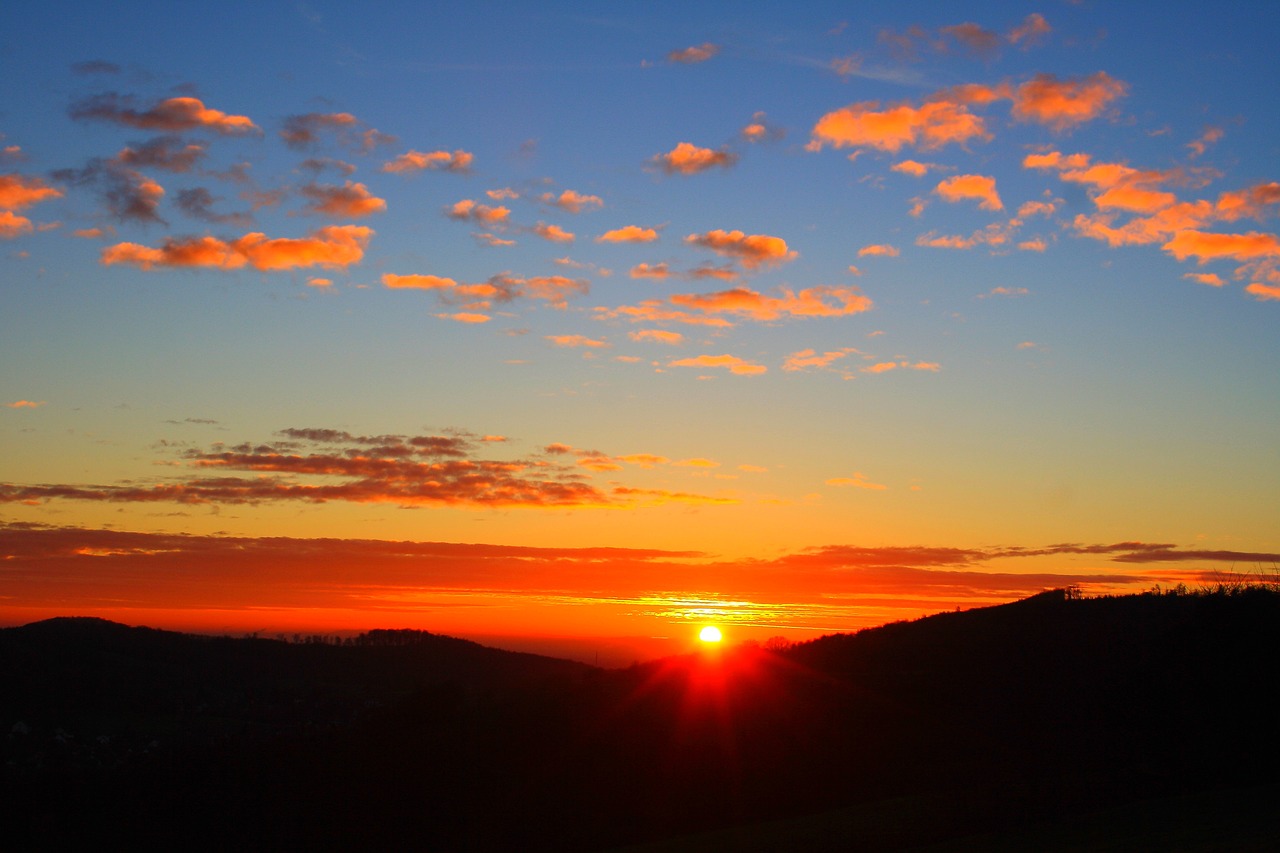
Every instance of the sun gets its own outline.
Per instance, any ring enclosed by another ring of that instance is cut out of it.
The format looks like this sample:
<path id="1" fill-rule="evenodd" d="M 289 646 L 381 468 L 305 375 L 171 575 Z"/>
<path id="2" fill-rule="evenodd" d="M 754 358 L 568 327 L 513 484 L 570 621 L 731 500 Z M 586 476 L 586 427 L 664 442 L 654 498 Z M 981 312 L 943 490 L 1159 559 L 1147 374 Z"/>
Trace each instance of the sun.
<path id="1" fill-rule="evenodd" d="M 719 643 L 722 639 L 722 633 L 719 628 L 709 625 L 700 629 L 699 638 L 703 643 Z"/>

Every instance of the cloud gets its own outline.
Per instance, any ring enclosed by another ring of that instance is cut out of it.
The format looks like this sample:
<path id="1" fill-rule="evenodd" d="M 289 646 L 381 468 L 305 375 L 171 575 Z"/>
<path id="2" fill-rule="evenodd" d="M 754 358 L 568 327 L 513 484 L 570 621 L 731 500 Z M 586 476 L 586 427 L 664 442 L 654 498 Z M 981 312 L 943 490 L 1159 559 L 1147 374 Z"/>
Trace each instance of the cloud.
<path id="1" fill-rule="evenodd" d="M 984 59 L 993 58 L 1000 48 L 1002 41 L 999 35 L 974 23 L 968 22 L 960 24 L 941 27 L 940 33 L 960 43 L 971 55 Z"/>
<path id="2" fill-rule="evenodd" d="M 878 374 L 900 369 L 933 372 L 939 372 L 941 368 L 938 363 L 921 361 L 913 363 L 908 360 L 899 360 L 879 362 L 859 368 L 861 373 Z"/>
<path id="3" fill-rule="evenodd" d="M 6 408 L 15 409 L 24 409 L 37 408 L 46 405 L 46 401 L 34 401 L 22 399 L 3 404 Z"/>
<path id="4" fill-rule="evenodd" d="M 892 245 L 884 244 L 872 244 L 860 248 L 857 254 L 858 257 L 872 256 L 897 257 L 900 255 L 900 250 Z"/>
<path id="5" fill-rule="evenodd" d="M 782 366 L 783 370 L 789 372 L 803 371 L 812 368 L 826 369 L 837 361 L 845 358 L 850 355 L 860 353 L 856 348 L 847 347 L 841 349 L 818 354 L 814 349 L 810 348 L 794 352 L 787 357 Z"/>
<path id="6" fill-rule="evenodd" d="M 1193 257 L 1202 265 L 1212 260 L 1226 258 L 1238 261 L 1251 261 L 1266 258 L 1280 257 L 1280 242 L 1275 234 L 1253 232 L 1237 234 L 1211 233 L 1193 230 L 1185 230 L 1178 233 L 1161 247 L 1180 261 Z"/>
<path id="7" fill-rule="evenodd" d="M 194 238 L 169 238 L 158 249 L 124 241 L 103 249 L 100 260 L 103 265 L 128 264 L 144 269 L 187 267 L 210 267 L 230 270 L 248 266 L 265 271 L 317 266 L 343 268 L 359 262 L 363 257 L 364 249 L 374 232 L 367 227 L 344 225 L 323 227 L 314 231 L 306 238 L 268 238 L 263 233 L 251 233 L 229 242 L 209 236 Z"/>
<path id="8" fill-rule="evenodd" d="M 747 235 L 738 230 L 728 231 L 718 229 L 701 234 L 690 234 L 684 239 L 687 244 L 709 249 L 721 255 L 737 259 L 748 269 L 754 269 L 761 266 L 770 266 L 794 259 L 799 253 L 788 249 L 786 241 L 781 238 L 767 235 Z"/>
<path id="9" fill-rule="evenodd" d="M 1040 13 L 1031 13 L 1021 24 L 1010 31 L 1007 37 L 1009 42 L 1025 49 L 1041 42 L 1052 30 L 1045 18 Z"/>
<path id="10" fill-rule="evenodd" d="M 1246 291 L 1252 295 L 1259 301 L 1280 301 L 1280 286 L 1269 285 L 1257 282 L 1246 285 Z"/>
<path id="11" fill-rule="evenodd" d="M 579 193 L 573 190 L 565 190 L 558 196 L 551 192 L 545 193 L 540 197 L 542 202 L 574 214 L 578 214 L 584 210 L 597 209 L 603 206 L 603 200 L 598 196 Z"/>
<path id="12" fill-rule="evenodd" d="M 955 202 L 966 199 L 980 200 L 980 208 L 986 210 L 1003 210 L 1003 204 L 996 190 L 994 177 L 969 174 L 957 176 L 943 180 L 935 187 L 934 192 L 948 202 Z"/>
<path id="13" fill-rule="evenodd" d="M 555 346 L 561 348 L 605 348 L 611 346 L 605 341 L 592 339 L 582 335 L 549 335 L 544 337 Z"/>
<path id="14" fill-rule="evenodd" d="M 1223 129 L 1218 127 L 1208 127 L 1199 138 L 1187 144 L 1187 147 L 1190 151 L 1190 157 L 1194 159 L 1203 155 L 1211 145 L 1215 144 L 1225 135 Z"/>
<path id="15" fill-rule="evenodd" d="M 1096 118 L 1104 113 L 1114 101 L 1127 94 L 1128 85 L 1100 71 L 1085 78 L 1061 80 L 1050 74 L 1041 74 L 1017 87 L 1014 94 L 1013 115 L 1018 120 L 1045 124 L 1060 132 Z"/>
<path id="16" fill-rule="evenodd" d="M 510 210 L 503 206 L 494 207 L 478 203 L 469 199 L 464 199 L 445 209 L 445 214 L 450 218 L 458 220 L 475 222 L 492 226 L 505 224 L 509 221 Z"/>
<path id="17" fill-rule="evenodd" d="M 820 285 L 796 292 L 788 288 L 780 288 L 780 296 L 770 297 L 745 287 L 704 294 L 675 294 L 664 300 L 647 300 L 635 306 L 621 306 L 613 309 L 597 308 L 597 315 L 603 319 L 627 319 L 633 322 L 679 322 L 688 324 L 727 327 L 734 325 L 722 315 L 758 321 L 770 321 L 788 317 L 830 317 L 850 315 L 870 310 L 872 303 L 858 288 Z"/>
<path id="18" fill-rule="evenodd" d="M 704 355 L 676 360 L 669 362 L 667 367 L 694 367 L 725 368 L 735 375 L 758 375 L 767 372 L 767 366 L 752 363 L 733 355 L 724 354 L 722 355 Z M 691 464 L 690 461 L 676 464 Z"/>
<path id="19" fill-rule="evenodd" d="M 553 242 L 572 242 L 576 239 L 574 234 L 566 231 L 557 225 L 538 222 L 531 230 L 534 234 L 543 239 Z"/>
<path id="20" fill-rule="evenodd" d="M 659 236 L 656 229 L 633 225 L 629 225 L 608 231 L 596 238 L 596 242 L 605 242 L 616 243 L 621 242 L 640 243 L 656 241 Z"/>
<path id="21" fill-rule="evenodd" d="M 124 165 L 136 168 L 155 168 L 176 173 L 186 173 L 192 171 L 206 155 L 206 145 L 198 143 L 190 143 L 177 136 L 165 135 L 131 146 L 127 146 L 117 153 L 115 161 Z"/>
<path id="22" fill-rule="evenodd" d="M 253 222 L 253 217 L 248 213 L 243 212 L 219 214 L 212 210 L 214 203 L 220 200 L 212 195 L 208 189 L 201 187 L 180 189 L 176 196 L 176 205 L 187 215 L 207 222 L 232 224 L 242 226 L 246 226 Z"/>
<path id="23" fill-rule="evenodd" d="M 1181 277 L 1203 284 L 1215 287 L 1224 287 L 1226 282 L 1221 277 L 1216 274 L 1210 273 L 1186 273 Z"/>
<path id="24" fill-rule="evenodd" d="M 1008 223 L 994 223 L 967 236 L 953 235 L 939 235 L 932 231 L 918 236 L 914 242 L 919 246 L 967 250 L 980 245 L 1005 246 L 1009 241 L 1012 229 L 1019 224 L 1016 219 Z"/>
<path id="25" fill-rule="evenodd" d="M 501 238 L 491 233 L 483 232 L 472 233 L 472 237 L 482 244 L 495 247 L 515 246 L 517 241 Z"/>
<path id="26" fill-rule="evenodd" d="M 451 278 L 429 275 L 414 274 L 406 275 L 399 275 L 387 273 L 380 278 L 384 286 L 391 289 L 448 290 L 457 287 L 457 282 Z"/>
<path id="27" fill-rule="evenodd" d="M 716 150 L 701 148 L 686 142 L 680 142 L 671 152 L 654 156 L 650 162 L 670 174 L 690 175 L 717 167 L 726 168 L 731 166 L 736 162 L 737 156 L 726 148 Z"/>
<path id="28" fill-rule="evenodd" d="M 669 278 L 674 275 L 667 263 L 663 262 L 652 264 L 642 262 L 631 268 L 629 272 L 630 277 L 634 279 L 657 279 L 661 280 Z"/>
<path id="29" fill-rule="evenodd" d="M 888 487 L 882 484 L 871 482 L 862 472 L 855 472 L 852 477 L 836 477 L 825 480 L 826 485 L 838 487 L 853 487 L 870 490 L 886 490 Z"/>
<path id="30" fill-rule="evenodd" d="M 457 312 L 450 314 L 436 314 L 435 316 L 440 319 L 445 319 L 466 324 L 481 324 L 490 322 L 492 318 L 488 315 L 474 312 Z"/>
<path id="31" fill-rule="evenodd" d="M 667 54 L 667 60 L 672 63 L 693 64 L 704 62 L 716 56 L 720 50 L 719 46 L 708 42 L 703 44 L 672 51 Z"/>
<path id="32" fill-rule="evenodd" d="M 628 337 L 633 340 L 639 342 L 649 341 L 671 345 L 677 345 L 683 342 L 684 336 L 677 332 L 655 329 L 648 329 L 635 331 L 628 333 Z"/>
<path id="33" fill-rule="evenodd" d="M 372 194 L 364 184 L 347 181 L 338 187 L 322 183 L 311 183 L 305 184 L 297 190 L 312 201 L 306 207 L 307 212 L 342 219 L 359 219 L 387 210 L 387 202 Z"/>
<path id="34" fill-rule="evenodd" d="M 911 175 L 915 177 L 924 177 L 931 168 L 937 168 L 937 165 L 923 163 L 908 159 L 896 163 L 891 166 L 891 170 L 897 172 Z"/>
<path id="35" fill-rule="evenodd" d="M 1028 288 L 1022 287 L 1012 287 L 998 286 L 992 288 L 987 294 L 979 294 L 978 298 L 985 298 L 990 296 L 1017 297 L 1028 295 L 1030 292 Z"/>
<path id="36" fill-rule="evenodd" d="M 132 107 L 132 99 L 113 93 L 106 93 L 85 99 L 72 106 L 70 114 L 74 120 L 99 120 L 122 124 L 142 129 L 175 132 L 204 129 L 223 134 L 244 134 L 260 130 L 248 117 L 228 114 L 205 106 L 203 102 L 193 97 L 175 97 L 164 100 L 145 110 L 140 111 Z"/>
<path id="37" fill-rule="evenodd" d="M 0 210 L 17 211 L 41 202 L 62 197 L 63 191 L 48 185 L 39 177 L 11 173 L 0 175 Z"/>
<path id="38" fill-rule="evenodd" d="M 381 168 L 383 172 L 405 174 L 427 170 L 440 170 L 456 172 L 466 172 L 470 170 L 474 157 L 471 153 L 461 150 L 451 152 L 440 150 L 429 152 L 421 152 L 412 150 L 384 164 Z"/>
<path id="39" fill-rule="evenodd" d="M 316 143 L 322 130 L 348 130 L 354 128 L 358 123 L 356 118 L 349 113 L 308 113 L 285 117 L 283 129 L 278 133 L 287 146 L 297 149 L 305 148 Z"/>
<path id="40" fill-rule="evenodd" d="M 827 145 L 837 148 L 852 147 L 868 147 L 895 153 L 905 146 L 928 150 L 934 150 L 949 144 L 965 144 L 972 140 L 984 141 L 991 138 L 982 118 L 972 113 L 964 101 L 939 96 L 938 100 L 929 101 L 918 107 L 902 104 L 882 110 L 876 101 L 860 102 L 829 113 L 821 117 L 812 130 L 811 150 L 818 150 Z"/>
<path id="41" fill-rule="evenodd" d="M 61 169 L 52 173 L 55 179 L 78 185 L 89 186 L 97 191 L 107 206 L 109 214 L 120 220 L 148 223 L 165 223 L 157 212 L 166 190 L 155 181 L 118 161 L 93 158 L 81 169 Z"/>
<path id="42" fill-rule="evenodd" d="M 30 219 L 13 213 L 7 210 L 0 210 L 0 239 L 11 239 L 34 232 L 34 226 Z"/>

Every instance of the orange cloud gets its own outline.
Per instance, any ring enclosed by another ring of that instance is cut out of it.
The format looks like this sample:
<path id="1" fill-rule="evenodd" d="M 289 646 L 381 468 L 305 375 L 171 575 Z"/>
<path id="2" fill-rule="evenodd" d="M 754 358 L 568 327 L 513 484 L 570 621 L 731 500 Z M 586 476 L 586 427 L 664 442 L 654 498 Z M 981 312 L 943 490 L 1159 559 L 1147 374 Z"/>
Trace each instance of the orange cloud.
<path id="1" fill-rule="evenodd" d="M 703 44 L 672 51 L 666 55 L 669 62 L 685 64 L 694 64 L 706 61 L 717 55 L 720 49 L 718 45 L 708 42 Z"/>
<path id="2" fill-rule="evenodd" d="M 333 283 L 332 280 L 318 277 L 308 278 L 306 283 L 308 287 L 320 288 L 322 289 L 332 287 Z"/>
<path id="3" fill-rule="evenodd" d="M 912 160 L 904 160 L 892 165 L 890 170 L 911 175 L 915 177 L 922 177 L 926 175 L 931 165 Z"/>
<path id="4" fill-rule="evenodd" d="M 1221 277 L 1216 274 L 1210 273 L 1187 273 L 1181 277 L 1192 280 L 1207 285 L 1215 287 L 1221 287 L 1225 286 L 1225 282 Z"/>
<path id="5" fill-rule="evenodd" d="M 358 123 L 355 117 L 348 113 L 335 113 L 329 114 L 309 113 L 289 116 L 285 119 L 283 129 L 278 133 L 287 146 L 294 148 L 303 148 L 317 141 L 319 131 L 325 129 L 347 129 L 355 127 Z"/>
<path id="6" fill-rule="evenodd" d="M 535 235 L 545 240 L 553 242 L 572 242 L 576 239 L 574 234 L 563 229 L 559 226 L 554 224 L 547 224 L 540 221 L 530 229 Z"/>
<path id="7" fill-rule="evenodd" d="M 965 47 L 970 54 L 985 59 L 990 59 L 997 53 L 1001 45 L 1001 39 L 999 35 L 974 23 L 968 22 L 960 24 L 941 27 L 940 32 L 944 35 L 950 37 Z"/>
<path id="8" fill-rule="evenodd" d="M 652 329 L 629 332 L 628 337 L 637 342 L 650 341 L 672 345 L 677 345 L 683 342 L 684 336 L 680 333 L 663 330 Z"/>
<path id="9" fill-rule="evenodd" d="M 782 367 L 784 371 L 793 372 L 805 370 L 809 368 L 828 368 L 835 362 L 859 351 L 853 348 L 845 348 L 818 354 L 814 349 L 810 348 L 793 353 L 786 358 Z"/>
<path id="10" fill-rule="evenodd" d="M 1051 31 L 1051 27 L 1043 16 L 1038 13 L 1030 13 L 1022 24 L 1010 31 L 1007 37 L 1009 42 L 1016 45 L 1020 45 L 1025 49 L 1030 47 L 1039 42 Z"/>
<path id="11" fill-rule="evenodd" d="M 726 368 L 732 373 L 738 375 L 758 375 L 767 372 L 767 367 L 749 362 L 736 356 L 725 354 L 723 355 L 702 355 L 695 357 L 676 360 L 668 363 L 667 367 L 695 367 Z M 693 460 L 687 460 L 676 464 L 693 464 Z"/>
<path id="12" fill-rule="evenodd" d="M 549 192 L 542 195 L 541 200 L 545 203 L 575 214 L 579 213 L 586 209 L 599 208 L 603 206 L 603 202 L 600 196 L 581 194 L 573 190 L 565 190 L 558 196 Z"/>
<path id="13" fill-rule="evenodd" d="M 405 174 L 427 170 L 441 170 L 457 172 L 465 172 L 470 170 L 474 157 L 471 153 L 461 150 L 451 152 L 440 150 L 429 152 L 421 152 L 412 150 L 384 164 L 381 169 L 384 173 Z"/>
<path id="14" fill-rule="evenodd" d="M 144 111 L 138 111 L 129 106 L 130 100 L 113 93 L 108 93 L 84 100 L 73 106 L 70 112 L 72 118 L 103 120 L 149 130 L 159 130 L 172 132 L 205 129 L 224 134 L 242 134 L 260 130 L 248 117 L 232 115 L 206 107 L 198 98 L 182 97 L 169 98 Z"/>
<path id="15" fill-rule="evenodd" d="M 469 199 L 464 199 L 445 209 L 445 213 L 449 218 L 492 225 L 499 225 L 506 224 L 509 220 L 510 210 L 503 206 L 494 207 L 478 203 Z"/>
<path id="16" fill-rule="evenodd" d="M 1201 156 L 1207 151 L 1208 147 L 1214 144 L 1224 136 L 1224 132 L 1221 128 L 1215 127 L 1207 127 L 1201 137 L 1187 144 L 1187 146 L 1190 150 L 1190 157 L 1195 158 Z"/>
<path id="17" fill-rule="evenodd" d="M 10 402 L 3 404 L 8 408 L 14 409 L 33 408 L 37 408 L 41 406 L 46 405 L 46 401 L 32 401 L 23 399 Z"/>
<path id="18" fill-rule="evenodd" d="M 887 486 L 869 481 L 865 474 L 856 471 L 852 477 L 839 477 L 827 479 L 825 482 L 827 485 L 839 487 L 853 487 L 871 490 L 887 490 Z"/>
<path id="19" fill-rule="evenodd" d="M 306 208 L 308 212 L 341 218 L 359 218 L 387 210 L 385 200 L 372 195 L 364 184 L 346 181 L 342 187 L 312 183 L 302 186 L 299 190 L 302 195 L 312 200 Z"/>
<path id="20" fill-rule="evenodd" d="M 13 173 L 0 175 L 0 210 L 16 211 L 44 201 L 62 197 L 64 192 L 56 188 L 48 186 L 41 178 Z"/>
<path id="21" fill-rule="evenodd" d="M 1090 159 L 1087 155 L 1079 153 L 1065 156 L 1056 151 L 1044 152 L 1046 153 L 1030 154 L 1023 158 L 1023 167 L 1041 169 L 1051 168 L 1064 169 L 1078 169 L 1087 167 Z"/>
<path id="22" fill-rule="evenodd" d="M 904 104 L 881 111 L 876 101 L 857 103 L 824 115 L 813 128 L 811 148 L 819 151 L 825 144 L 840 148 L 856 146 L 870 147 L 896 154 L 904 145 L 931 151 L 949 144 L 964 144 L 971 140 L 986 140 L 991 138 L 982 119 L 971 112 L 963 102 L 944 100 L 925 102 L 919 108 Z"/>
<path id="23" fill-rule="evenodd" d="M 1246 291 L 1260 301 L 1280 301 L 1280 286 L 1274 286 L 1256 282 L 1245 287 Z"/>
<path id="24" fill-rule="evenodd" d="M 744 287 L 704 294 L 674 294 L 666 300 L 646 300 L 638 305 L 595 309 L 600 319 L 627 319 L 633 322 L 679 322 L 694 325 L 728 327 L 733 324 L 719 315 L 735 316 L 757 321 L 770 321 L 790 316 L 824 317 L 845 316 L 870 310 L 873 302 L 857 288 L 820 285 L 797 292 L 782 287 L 780 297 L 770 297 Z"/>
<path id="25" fill-rule="evenodd" d="M 520 194 L 516 191 L 510 188 L 502 188 L 495 190 L 487 190 L 485 194 L 491 199 L 496 200 L 506 200 L 519 198 Z"/>
<path id="26" fill-rule="evenodd" d="M 382 284 L 387 288 L 398 289 L 447 290 L 457 287 L 457 283 L 454 279 L 431 275 L 412 274 L 408 275 L 399 275 L 387 273 L 381 277 Z"/>
<path id="27" fill-rule="evenodd" d="M 284 238 L 270 239 L 260 233 L 250 233 L 229 243 L 213 237 L 168 239 L 159 249 L 132 243 L 120 243 L 103 249 L 100 260 L 103 265 L 130 264 L 147 271 L 156 267 L 212 267 L 224 269 L 236 269 L 248 264 L 259 270 L 272 270 L 314 266 L 343 268 L 358 262 L 363 258 L 364 249 L 374 232 L 367 227 L 345 225 L 324 227 L 313 231 L 309 237 L 297 239 Z"/>
<path id="28" fill-rule="evenodd" d="M 573 334 L 575 335 L 552 335 L 544 336 L 546 340 L 550 341 L 554 346 L 562 348 L 603 348 L 611 346 L 606 341 L 591 339 L 585 336 Z"/>
<path id="29" fill-rule="evenodd" d="M 935 248 L 968 249 L 981 245 L 1002 246 L 1007 244 L 1010 238 L 1010 232 L 1018 222 L 1015 220 L 1009 223 L 995 223 L 977 231 L 966 237 L 957 235 L 938 235 L 932 231 L 917 237 L 915 241 L 916 245 Z"/>
<path id="30" fill-rule="evenodd" d="M 470 312 L 459 312 L 451 314 L 436 314 L 435 316 L 440 319 L 446 319 L 466 324 L 481 324 L 489 322 L 492 318 L 485 314 Z"/>
<path id="31" fill-rule="evenodd" d="M 878 374 L 900 369 L 934 372 L 940 372 L 940 364 L 932 362 L 920 362 L 912 363 L 906 360 L 880 362 L 860 368 L 862 373 Z"/>
<path id="32" fill-rule="evenodd" d="M 690 175 L 717 167 L 727 168 L 736 162 L 737 156 L 726 149 L 715 150 L 698 147 L 688 142 L 680 142 L 673 150 L 665 154 L 656 155 L 650 160 L 654 165 L 661 168 L 669 174 L 677 174 Z"/>
<path id="33" fill-rule="evenodd" d="M 1250 261 L 1265 258 L 1280 257 L 1280 242 L 1274 234 L 1255 232 L 1240 234 L 1209 233 L 1193 230 L 1179 231 L 1162 248 L 1180 261 L 1193 256 L 1202 265 L 1214 259 L 1227 258 L 1239 261 Z"/>
<path id="34" fill-rule="evenodd" d="M 34 230 L 31 220 L 13 213 L 7 210 L 0 210 L 0 239 L 10 239 L 30 233 Z"/>
<path id="35" fill-rule="evenodd" d="M 631 225 L 611 230 L 596 238 L 596 242 L 652 242 L 658 239 L 658 233 L 655 229 Z"/>
<path id="36" fill-rule="evenodd" d="M 1264 184 L 1259 184 L 1240 191 L 1223 192 L 1214 206 L 1217 218 L 1227 221 L 1234 221 L 1246 217 L 1261 219 L 1268 213 L 1270 208 L 1280 204 L 1280 183 L 1272 182 Z"/>
<path id="37" fill-rule="evenodd" d="M 892 245 L 882 244 L 872 244 L 863 247 L 857 252 L 857 257 L 872 256 L 897 257 L 900 255 L 900 250 Z"/>
<path id="38" fill-rule="evenodd" d="M 1018 120 L 1048 125 L 1056 131 L 1062 131 L 1100 116 L 1113 102 L 1127 93 L 1128 85 L 1100 71 L 1083 79 L 1059 80 L 1051 74 L 1041 74 L 1017 87 L 1014 94 L 1013 115 Z"/>
<path id="39" fill-rule="evenodd" d="M 969 174 L 956 176 L 942 181 L 935 187 L 934 192 L 950 203 L 966 199 L 975 199 L 980 201 L 980 208 L 987 210 L 1003 210 L 1003 204 L 998 195 L 993 177 Z"/>
<path id="40" fill-rule="evenodd" d="M 513 246 L 517 244 L 514 240 L 500 238 L 492 233 L 481 232 L 471 234 L 475 239 L 485 245 L 498 247 Z"/>
<path id="41" fill-rule="evenodd" d="M 635 266 L 631 269 L 629 274 L 631 278 L 640 279 L 644 278 L 655 279 L 664 279 L 669 278 L 672 274 L 668 265 L 664 261 L 656 264 L 640 263 Z"/>
<path id="42" fill-rule="evenodd" d="M 738 230 L 728 231 L 718 229 L 702 234 L 690 234 L 684 239 L 688 244 L 710 249 L 718 254 L 739 259 L 746 268 L 753 269 L 763 265 L 771 265 L 791 260 L 798 256 L 797 252 L 789 250 L 786 241 L 781 238 L 765 235 L 747 235 Z"/>

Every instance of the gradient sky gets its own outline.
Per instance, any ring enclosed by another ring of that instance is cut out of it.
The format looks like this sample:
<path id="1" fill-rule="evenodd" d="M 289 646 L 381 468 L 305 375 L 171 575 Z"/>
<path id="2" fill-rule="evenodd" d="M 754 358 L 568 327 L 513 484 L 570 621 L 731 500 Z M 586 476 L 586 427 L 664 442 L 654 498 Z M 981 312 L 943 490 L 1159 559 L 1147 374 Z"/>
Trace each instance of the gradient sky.
<path id="1" fill-rule="evenodd" d="M 705 620 L 726 624 L 728 637 L 806 636 L 1009 599 L 1072 582 L 1099 593 L 1276 569 L 1280 556 L 1280 237 L 1280 113 L 1275 108 L 1280 15 L 1264 4 L 1084 3 L 817 3 L 759 9 L 730 5 L 418 4 L 230 3 L 208 6 L 7 3 L 0 18 L 0 616 L 5 625 L 68 613 L 199 630 L 330 630 L 409 626 L 466 636 L 684 637 Z"/>

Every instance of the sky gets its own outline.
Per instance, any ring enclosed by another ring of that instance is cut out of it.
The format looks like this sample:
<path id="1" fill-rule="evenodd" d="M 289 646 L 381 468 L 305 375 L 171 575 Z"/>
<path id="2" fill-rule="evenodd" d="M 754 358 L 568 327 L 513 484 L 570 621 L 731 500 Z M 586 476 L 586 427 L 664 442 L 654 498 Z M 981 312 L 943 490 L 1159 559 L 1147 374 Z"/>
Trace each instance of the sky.
<path id="1" fill-rule="evenodd" d="M 727 639 L 805 638 L 1073 586 L 1101 595 L 1275 573 L 1280 562 L 1280 236 L 1280 114 L 1274 108 L 1280 14 L 1263 4 L 1057 2 L 724 4 L 428 4 L 248 3 L 111 5 L 54 1 L 0 9 L 0 275 L 0 625 L 73 614 L 183 630 L 275 633 L 410 627 L 511 643 L 561 639 L 636 657 L 680 647 L 705 623 L 723 625 Z"/>

